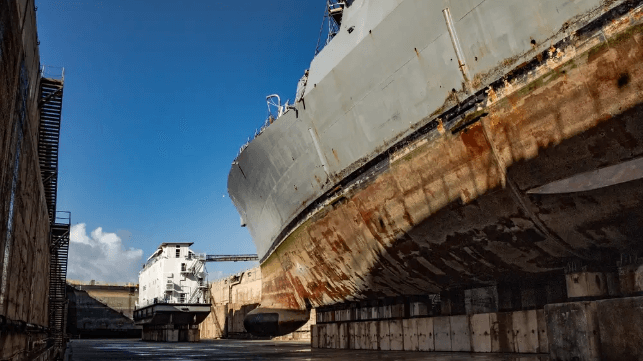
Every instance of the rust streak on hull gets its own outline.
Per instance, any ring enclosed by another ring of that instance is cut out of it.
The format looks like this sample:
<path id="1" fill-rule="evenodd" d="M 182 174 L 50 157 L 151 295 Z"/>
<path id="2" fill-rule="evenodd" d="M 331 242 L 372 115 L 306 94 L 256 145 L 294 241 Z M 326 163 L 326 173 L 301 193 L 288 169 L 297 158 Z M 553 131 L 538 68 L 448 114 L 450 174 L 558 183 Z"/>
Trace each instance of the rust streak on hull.
<path id="1" fill-rule="evenodd" d="M 641 179 L 583 192 L 559 194 L 528 194 L 528 190 L 562 179 L 643 156 L 643 34 L 640 24 L 601 44 L 555 49 L 561 55 L 548 60 L 525 83 L 492 90 L 485 109 L 487 115 L 458 133 L 445 132 L 392 162 L 389 168 L 362 187 L 344 194 L 345 201 L 331 205 L 296 229 L 261 266 L 263 275 L 262 307 L 304 309 L 307 303 L 315 307 L 337 303 L 377 297 L 434 293 L 454 287 L 484 285 L 511 278 L 534 277 L 562 269 L 568 260 L 580 258 L 589 263 L 600 264 L 625 250 L 643 250 L 639 238 L 643 231 L 643 183 Z"/>

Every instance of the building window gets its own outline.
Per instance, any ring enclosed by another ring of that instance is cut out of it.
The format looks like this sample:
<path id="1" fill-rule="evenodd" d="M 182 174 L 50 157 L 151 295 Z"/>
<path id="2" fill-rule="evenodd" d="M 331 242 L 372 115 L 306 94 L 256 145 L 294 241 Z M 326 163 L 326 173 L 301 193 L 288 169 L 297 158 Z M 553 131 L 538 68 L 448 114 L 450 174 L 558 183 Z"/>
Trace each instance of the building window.
<path id="1" fill-rule="evenodd" d="M 180 258 L 181 250 L 180 251 L 180 246 L 177 245 L 176 248 L 176 258 Z"/>
<path id="2" fill-rule="evenodd" d="M 181 271 L 184 272 L 186 271 L 186 265 L 185 263 L 181 263 Z"/>
<path id="3" fill-rule="evenodd" d="M 185 303 L 186 293 L 180 293 L 180 297 L 179 299 L 180 303 Z"/>

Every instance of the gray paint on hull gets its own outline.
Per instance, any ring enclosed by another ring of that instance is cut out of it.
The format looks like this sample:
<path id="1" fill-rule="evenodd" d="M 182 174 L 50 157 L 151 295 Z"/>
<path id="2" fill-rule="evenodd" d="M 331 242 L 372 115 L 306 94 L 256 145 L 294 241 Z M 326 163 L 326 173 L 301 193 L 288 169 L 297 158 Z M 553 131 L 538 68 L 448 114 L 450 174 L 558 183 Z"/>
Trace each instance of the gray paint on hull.
<path id="1" fill-rule="evenodd" d="M 296 105 L 297 110 L 287 112 L 248 145 L 235 161 L 229 174 L 228 189 L 233 202 L 247 224 L 260 258 L 264 259 L 284 228 L 308 206 L 348 174 L 427 121 L 431 114 L 437 114 L 453 90 L 463 90 L 462 77 L 442 13 L 443 8 L 449 7 L 475 90 L 501 77 L 505 71 L 535 54 L 590 20 L 590 16 L 577 20 L 601 6 L 601 0 L 556 1 L 500 0 L 433 1 L 405 0 L 385 2 L 390 10 L 377 24 L 367 20 L 379 1 L 359 3 L 344 25 L 352 18 L 359 24 L 373 24 L 373 29 L 358 28 L 350 34 L 342 31 L 313 61 L 304 100 Z M 328 162 L 328 176 L 308 132 L 311 128 L 317 133 L 321 150 Z M 348 51 L 343 37 L 365 35 Z M 325 62 L 337 64 L 321 78 Z"/>

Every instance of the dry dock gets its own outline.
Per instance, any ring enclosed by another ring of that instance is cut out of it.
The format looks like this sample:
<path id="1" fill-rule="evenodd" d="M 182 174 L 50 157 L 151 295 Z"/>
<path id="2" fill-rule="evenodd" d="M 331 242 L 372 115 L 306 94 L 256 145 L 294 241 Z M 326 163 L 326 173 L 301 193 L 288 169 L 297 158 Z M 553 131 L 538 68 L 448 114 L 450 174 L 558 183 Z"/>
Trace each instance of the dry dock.
<path id="1" fill-rule="evenodd" d="M 281 360 L 330 360 L 341 361 L 402 360 L 418 360 L 463 361 L 468 360 L 491 361 L 545 361 L 550 359 L 545 355 L 528 355 L 522 356 L 498 354 L 492 355 L 473 355 L 461 353 L 437 353 L 429 355 L 417 352 L 383 352 L 359 350 L 311 350 L 309 343 L 296 341 L 259 341 L 215 340 L 203 341 L 197 344 L 146 343 L 136 340 L 72 340 L 69 345 L 68 361 L 90 361 L 149 360 L 167 361 L 174 360 L 190 361 L 195 360 L 264 360 L 268 359 Z"/>

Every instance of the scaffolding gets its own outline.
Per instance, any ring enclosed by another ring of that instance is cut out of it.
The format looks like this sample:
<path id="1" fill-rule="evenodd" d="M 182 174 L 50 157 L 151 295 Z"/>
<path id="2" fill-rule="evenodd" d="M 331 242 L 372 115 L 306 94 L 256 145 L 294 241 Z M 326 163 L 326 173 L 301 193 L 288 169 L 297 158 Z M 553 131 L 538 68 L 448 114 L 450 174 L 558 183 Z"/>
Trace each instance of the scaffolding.
<path id="1" fill-rule="evenodd" d="M 318 40 L 315 52 L 315 56 L 320 53 L 323 48 L 339 33 L 343 16 L 344 9 L 353 1 L 331 0 L 327 0 L 326 3 L 324 15 L 320 29 Z"/>

